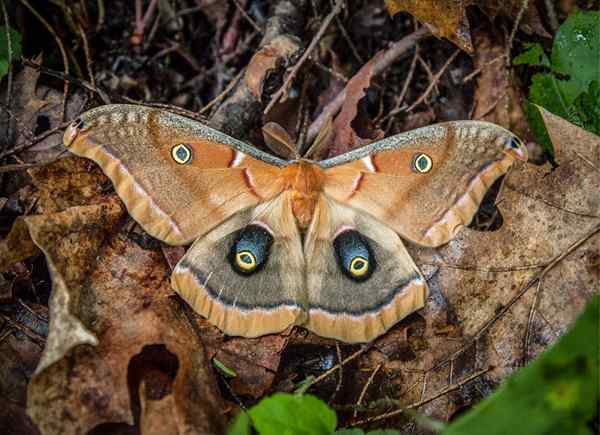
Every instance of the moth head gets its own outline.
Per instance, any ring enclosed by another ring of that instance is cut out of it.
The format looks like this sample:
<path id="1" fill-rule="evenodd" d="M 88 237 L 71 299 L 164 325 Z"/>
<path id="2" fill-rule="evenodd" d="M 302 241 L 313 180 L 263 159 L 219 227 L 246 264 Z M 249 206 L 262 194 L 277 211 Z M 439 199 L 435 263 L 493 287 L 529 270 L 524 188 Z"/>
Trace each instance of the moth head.
<path id="1" fill-rule="evenodd" d="M 67 148 L 72 144 L 79 132 L 83 129 L 85 125 L 84 121 L 80 118 L 76 118 L 67 128 L 64 135 L 64 143 Z"/>
<path id="2" fill-rule="evenodd" d="M 419 173 L 423 173 L 421 174 L 428 173 L 432 169 L 433 165 L 432 160 L 430 156 L 424 153 L 416 153 L 413 157 L 411 163 L 411 168 L 414 172 Z"/>
<path id="3" fill-rule="evenodd" d="M 176 163 L 181 164 L 187 164 L 191 162 L 193 157 L 192 149 L 190 145 L 181 143 L 183 144 L 177 144 L 171 148 L 171 156 Z"/>
<path id="4" fill-rule="evenodd" d="M 267 261 L 273 241 L 273 236 L 266 228 L 261 225 L 251 224 L 241 230 L 232 246 L 229 256 L 229 261 L 234 271 L 242 275 L 250 275 L 260 271 Z"/>
<path id="5" fill-rule="evenodd" d="M 340 232 L 333 241 L 334 249 L 341 271 L 350 279 L 360 282 L 369 279 L 376 267 L 376 261 L 368 242 L 358 231 L 351 229 L 347 229 Z"/>
<path id="6" fill-rule="evenodd" d="M 528 152 L 527 148 L 521 139 L 516 136 L 512 135 L 507 139 L 506 138 L 505 152 L 510 155 L 519 160 L 527 160 L 528 156 Z"/>

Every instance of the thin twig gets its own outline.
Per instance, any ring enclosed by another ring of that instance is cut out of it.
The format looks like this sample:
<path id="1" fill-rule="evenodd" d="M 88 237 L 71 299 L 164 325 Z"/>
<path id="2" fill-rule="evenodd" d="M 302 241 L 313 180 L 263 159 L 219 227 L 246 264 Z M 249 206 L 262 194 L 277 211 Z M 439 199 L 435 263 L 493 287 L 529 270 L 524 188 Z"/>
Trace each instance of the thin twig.
<path id="1" fill-rule="evenodd" d="M 588 240 L 600 232 L 600 224 L 591 229 L 591 231 L 575 242 L 564 251 L 549 261 L 542 271 L 537 275 L 532 278 L 523 286 L 519 292 L 510 299 L 508 303 L 501 308 L 492 318 L 485 322 L 473 336 L 469 338 L 463 346 L 448 357 L 431 367 L 428 371 L 433 371 L 454 359 L 474 343 L 494 324 L 534 285 L 545 277 L 545 275 L 567 256 Z"/>
<path id="2" fill-rule="evenodd" d="M 322 23 L 319 30 L 299 60 L 290 71 L 281 87 L 273 94 L 269 103 L 263 113 L 266 115 L 288 90 L 291 83 L 304 63 L 309 57 L 333 19 L 340 11 L 343 4 L 343 0 L 337 0 L 335 6 Z"/>
<path id="3" fill-rule="evenodd" d="M 375 368 L 367 381 L 363 387 L 356 403 L 357 407 L 361 405 L 364 398 L 368 389 L 368 388 L 372 383 L 379 370 L 383 367 L 383 363 L 379 363 L 376 368 Z M 353 415 L 353 419 L 357 418 L 358 409 L 355 409 Z"/>
<path id="4" fill-rule="evenodd" d="M 343 379 L 343 372 L 342 355 L 340 347 L 339 342 L 336 341 L 336 352 L 338 360 L 338 364 L 339 368 L 338 373 L 338 380 L 336 384 L 336 387 L 334 391 L 329 399 L 328 403 L 331 403 L 334 399 L 341 388 Z"/>
<path id="5" fill-rule="evenodd" d="M 489 367 L 477 371 L 457 383 L 446 387 L 434 394 L 434 395 L 409 405 L 403 408 L 355 422 L 354 423 L 356 426 L 381 420 L 399 415 L 408 410 L 420 407 L 439 398 L 451 392 L 459 389 L 468 383 L 476 379 L 482 375 L 490 371 L 493 367 Z"/>
<path id="6" fill-rule="evenodd" d="M 452 55 L 451 55 L 440 69 L 433 77 L 429 85 L 423 94 L 411 105 L 406 109 L 407 113 L 411 111 L 425 100 L 437 84 L 442 76 L 450 65 L 462 50 L 456 49 Z"/>
<path id="7" fill-rule="evenodd" d="M 24 325 L 16 321 L 5 315 L 0 313 L 0 318 L 4 320 L 8 324 L 14 328 L 16 328 L 27 336 L 33 341 L 39 344 L 45 344 L 46 338 L 27 326 Z"/>
<path id="8" fill-rule="evenodd" d="M 221 93 L 214 98 L 201 109 L 198 113 L 202 115 L 209 111 L 213 106 L 223 100 L 233 89 L 237 84 L 245 72 L 245 69 L 241 69 L 238 73 L 234 78 Z"/>
<path id="9" fill-rule="evenodd" d="M 64 46 L 61 40 L 56 33 L 50 24 L 31 6 L 27 0 L 20 0 L 23 5 L 44 25 L 48 31 L 54 38 L 58 46 L 61 53 L 63 64 L 65 77 L 69 75 L 69 64 L 67 54 Z M 63 79 L 63 96 L 60 121 L 64 121 L 65 117 L 66 109 L 66 101 L 68 93 L 69 87 L 69 81 Z"/>
<path id="10" fill-rule="evenodd" d="M 341 364 L 339 363 L 314 379 L 312 380 L 306 388 L 307 389 L 315 385 L 325 379 L 333 373 L 338 370 L 340 365 L 345 365 L 356 358 L 364 353 L 372 347 L 371 344 L 367 344 L 357 351 L 343 360 Z"/>
<path id="11" fill-rule="evenodd" d="M 6 107 L 10 108 L 12 93 L 13 67 L 12 69 L 13 50 L 11 37 L 10 32 L 10 26 L 8 14 L 6 8 L 5 1 L 1 0 L 0 4 L 1 4 L 3 16 L 5 24 L 6 39 L 7 43 L 8 59 L 8 65 L 7 86 L 6 99 L 5 103 Z M 7 140 L 11 140 L 12 131 L 11 130 L 11 123 L 9 120 L 7 123 L 7 132 L 6 136 Z"/>
<path id="12" fill-rule="evenodd" d="M 507 66 L 511 66 L 510 65 L 511 52 L 515 36 L 519 26 L 524 14 L 528 7 L 529 0 L 522 0 L 522 4 L 520 9 L 517 15 L 506 46 L 505 61 Z"/>
<path id="13" fill-rule="evenodd" d="M 259 25 L 253 20 L 239 3 L 238 0 L 233 0 L 234 4 L 241 14 L 246 20 L 258 33 L 263 34 L 263 31 Z"/>
<path id="14" fill-rule="evenodd" d="M 92 66 L 92 62 L 90 50 L 88 40 L 84 30 L 80 23 L 76 23 L 81 36 L 83 43 L 84 52 L 86 60 L 86 65 L 88 72 L 89 77 L 91 86 L 95 88 L 96 86 L 95 79 Z"/>
<path id="15" fill-rule="evenodd" d="M 381 55 L 379 51 L 375 56 L 379 57 L 373 65 L 373 76 L 378 75 L 395 62 L 399 57 L 407 52 L 411 48 L 421 39 L 430 35 L 429 30 L 423 27 L 394 43 Z M 327 104 L 317 118 L 314 120 L 309 128 L 307 136 L 307 142 L 311 143 L 325 124 L 327 120 L 334 117 L 337 112 L 341 109 L 346 96 L 347 89 L 345 87 L 331 102 Z"/>
<path id="16" fill-rule="evenodd" d="M 416 69 L 417 61 L 419 57 L 419 46 L 420 45 L 416 44 L 414 53 L 408 73 L 406 77 L 400 94 L 397 98 L 395 102 L 394 108 L 385 116 L 381 119 L 381 123 L 388 121 L 386 128 L 386 132 L 391 125 L 390 123 L 393 117 L 397 114 L 402 111 L 402 104 L 405 98 Z"/>
<path id="17" fill-rule="evenodd" d="M 505 58 L 506 54 L 504 52 L 503 54 L 496 57 L 487 62 L 463 78 L 462 84 L 463 83 L 464 84 L 471 80 L 476 76 L 481 73 L 484 69 Z"/>
<path id="18" fill-rule="evenodd" d="M 364 60 L 360 55 L 356 47 L 345 28 L 339 16 L 335 16 L 336 22 L 343 37 L 346 41 L 351 50 L 351 51 L 355 58 L 359 63 L 364 64 Z M 331 5 L 333 6 L 333 0 L 330 0 Z M 347 2 L 346 4 L 346 10 L 347 8 Z"/>
<path id="19" fill-rule="evenodd" d="M 89 82 L 63 73 L 62 72 L 53 70 L 42 66 L 23 58 L 23 65 L 39 70 L 41 73 L 61 79 L 67 82 L 71 82 L 83 87 L 97 94 L 103 102 L 105 104 L 111 104 L 111 101 L 107 94 L 101 89 L 94 86 Z"/>
<path id="20" fill-rule="evenodd" d="M 542 283 L 542 279 L 540 279 L 537 284 L 530 310 L 524 336 L 523 348 L 522 365 L 523 367 L 527 364 L 529 352 L 529 346 L 531 331 L 532 324 L 534 319 L 537 306 L 539 298 L 539 294 L 541 289 Z"/>

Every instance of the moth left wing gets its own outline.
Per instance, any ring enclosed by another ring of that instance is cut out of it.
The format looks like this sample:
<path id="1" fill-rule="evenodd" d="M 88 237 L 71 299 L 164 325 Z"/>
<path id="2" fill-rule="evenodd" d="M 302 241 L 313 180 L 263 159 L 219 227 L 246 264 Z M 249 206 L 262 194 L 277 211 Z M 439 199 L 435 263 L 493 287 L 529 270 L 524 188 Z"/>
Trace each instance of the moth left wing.
<path id="1" fill-rule="evenodd" d="M 370 214 L 393 229 L 403 237 L 423 246 L 438 246 L 451 240 L 462 227 L 470 223 L 488 189 L 496 179 L 505 174 L 516 160 L 527 160 L 527 150 L 521 141 L 509 131 L 490 123 L 474 121 L 457 121 L 429 126 L 390 137 L 331 159 L 319 163 L 325 170 L 324 192 L 329 197 L 341 203 Z"/>
<path id="2" fill-rule="evenodd" d="M 322 195 L 318 202 L 312 221 L 305 238 L 304 251 L 307 264 L 306 275 L 308 298 L 308 318 L 304 327 L 322 336 L 335 338 L 348 342 L 366 342 L 374 339 L 385 332 L 400 320 L 423 306 L 427 296 L 427 286 L 424 278 L 408 253 L 398 235 L 390 228 L 368 215 Z"/>
<path id="3" fill-rule="evenodd" d="M 293 215 L 289 192 L 285 192 L 272 200 L 255 208 L 238 213 L 196 241 L 176 266 L 171 277 L 172 286 L 195 310 L 228 335 L 252 337 L 281 331 L 293 324 L 300 324 L 305 320 L 306 294 L 304 280 L 305 266 L 300 237 Z"/>
<path id="4" fill-rule="evenodd" d="M 151 235 L 170 244 L 177 245 L 188 244 L 238 211 L 269 200 L 279 193 L 282 187 L 275 182 L 277 173 L 285 162 L 193 120 L 162 110 L 136 105 L 107 105 L 90 110 L 79 117 L 65 132 L 64 143 L 74 154 L 94 160 L 111 180 L 132 217 Z"/>

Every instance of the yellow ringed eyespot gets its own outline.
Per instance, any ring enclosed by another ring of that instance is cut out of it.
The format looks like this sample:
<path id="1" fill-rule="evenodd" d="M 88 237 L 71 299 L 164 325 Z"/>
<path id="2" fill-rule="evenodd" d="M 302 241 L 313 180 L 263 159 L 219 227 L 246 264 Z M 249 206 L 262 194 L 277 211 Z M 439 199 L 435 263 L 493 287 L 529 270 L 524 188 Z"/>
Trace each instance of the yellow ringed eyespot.
<path id="1" fill-rule="evenodd" d="M 351 262 L 349 267 L 349 271 L 355 276 L 359 277 L 364 275 L 368 272 L 369 268 L 369 264 L 368 260 L 362 257 L 355 257 Z"/>
<path id="2" fill-rule="evenodd" d="M 421 173 L 425 173 L 429 172 L 432 168 L 432 159 L 427 154 L 421 153 L 416 153 L 412 160 L 412 167 L 413 171 Z"/>
<path id="3" fill-rule="evenodd" d="M 176 144 L 171 150 L 171 155 L 173 159 L 179 164 L 186 164 L 192 161 L 192 150 L 188 145 L 184 144 Z"/>
<path id="4" fill-rule="evenodd" d="M 251 271 L 256 268 L 257 264 L 256 257 L 249 251 L 241 251 L 236 254 L 236 265 L 241 269 L 245 271 Z"/>

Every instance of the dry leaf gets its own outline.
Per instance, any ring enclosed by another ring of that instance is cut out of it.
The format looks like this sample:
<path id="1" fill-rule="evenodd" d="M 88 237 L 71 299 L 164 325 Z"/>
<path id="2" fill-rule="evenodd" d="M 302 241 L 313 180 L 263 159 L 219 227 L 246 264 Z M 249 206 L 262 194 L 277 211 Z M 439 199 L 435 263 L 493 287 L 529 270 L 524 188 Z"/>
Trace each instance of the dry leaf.
<path id="1" fill-rule="evenodd" d="M 471 118 L 496 123 L 512 131 L 524 140 L 529 136 L 528 125 L 522 108 L 523 97 L 520 89 L 514 85 L 504 58 L 506 49 L 503 44 L 495 40 L 494 36 L 484 29 L 480 29 L 474 33 L 475 48 L 474 63 L 475 70 L 481 70 L 476 79 L 476 85 L 474 97 L 474 111 Z"/>
<path id="2" fill-rule="evenodd" d="M 43 434 L 85 433 L 106 423 L 137 424 L 142 433 L 214 433 L 224 431 L 224 420 L 213 375 L 202 345 L 187 319 L 181 303 L 174 297 L 168 280 L 170 272 L 159 249 L 146 250 L 129 239 L 123 231 L 117 232 L 125 209 L 114 194 L 103 195 L 100 185 L 104 178 L 96 170 L 86 171 L 87 161 L 72 158 L 57 162 L 36 172 L 33 177 L 40 191 L 39 209 L 47 213 L 24 217 L 32 239 L 44 253 L 52 276 L 53 288 L 50 303 L 50 327 L 45 349 L 33 379 L 29 385 L 27 411 Z M 78 201 L 87 205 L 74 206 Z"/>
<path id="3" fill-rule="evenodd" d="M 264 84 L 270 72 L 278 67 L 283 63 L 289 61 L 297 52 L 300 48 L 299 42 L 293 41 L 288 35 L 282 35 L 275 38 L 255 53 L 247 67 L 244 78 L 247 87 L 255 98 L 260 102 L 263 91 Z"/>
<path id="4" fill-rule="evenodd" d="M 476 5 L 492 18 L 501 13 L 515 19 L 523 4 L 522 0 L 511 0 L 507 1 L 489 0 L 483 2 L 472 0 L 384 0 L 391 17 L 400 11 L 405 11 L 416 17 L 419 21 L 427 25 L 433 33 L 440 37 L 446 37 L 462 49 L 470 53 L 474 52 L 470 32 L 470 28 L 466 13 L 467 6 Z M 536 6 L 530 1 L 522 25 L 524 30 L 537 33 L 543 36 L 549 36 L 542 26 Z"/>
<path id="5" fill-rule="evenodd" d="M 227 367 L 235 371 L 237 376 L 230 381 L 232 387 L 238 395 L 248 395 L 254 398 L 258 398 L 264 395 L 271 386 L 278 368 L 282 352 L 287 342 L 287 338 L 280 335 L 270 335 L 254 339 L 238 338 L 233 338 L 225 343 L 217 353 L 216 357 Z"/>
<path id="6" fill-rule="evenodd" d="M 508 375 L 537 356 L 565 332 L 592 296 L 600 291 L 600 197 L 597 190 L 600 185 L 600 138 L 544 111 L 548 129 L 557 149 L 558 169 L 521 163 L 508 175 L 497 206 L 503 217 L 503 225 L 496 231 L 481 232 L 466 228 L 451 242 L 439 249 L 408 247 L 428 278 L 430 293 L 425 309 L 404 320 L 374 344 L 377 350 L 369 353 L 360 363 L 366 372 L 352 394 L 358 395 L 368 376 L 378 364 L 383 364 L 384 378 L 370 388 L 371 398 L 392 397 L 407 405 L 432 396 L 478 370 L 492 368 L 489 372 L 452 393 L 443 395 L 418 409 L 431 416 L 446 420 L 488 394 Z M 402 419 L 384 422 L 386 426 L 409 430 Z M 407 328 L 408 349 L 396 336 Z"/>
<path id="7" fill-rule="evenodd" d="M 333 142 L 329 148 L 329 157 L 336 156 L 366 144 L 383 137 L 383 131 L 373 128 L 367 124 L 362 129 L 362 137 L 358 134 L 352 124 L 355 120 L 359 111 L 359 103 L 365 95 L 365 91 L 369 86 L 374 72 L 373 68 L 383 54 L 383 52 L 379 52 L 357 72 L 347 84 L 344 102 L 340 111 L 333 121 Z M 327 146 L 325 143 L 319 146 Z"/>

